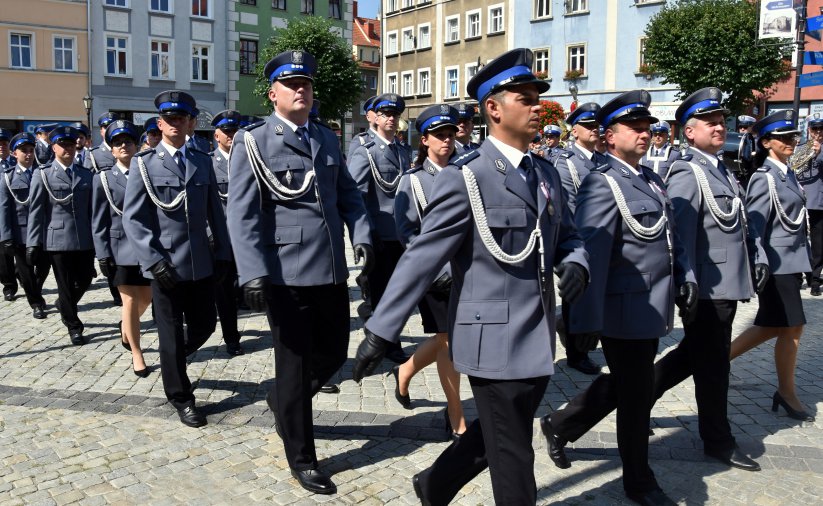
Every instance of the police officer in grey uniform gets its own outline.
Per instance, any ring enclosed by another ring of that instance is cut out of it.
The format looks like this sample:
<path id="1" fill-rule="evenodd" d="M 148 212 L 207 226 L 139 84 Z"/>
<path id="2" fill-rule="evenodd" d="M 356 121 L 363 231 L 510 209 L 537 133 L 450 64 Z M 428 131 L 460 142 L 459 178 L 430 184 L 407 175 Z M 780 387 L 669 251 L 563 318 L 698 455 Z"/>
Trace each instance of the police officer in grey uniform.
<path id="1" fill-rule="evenodd" d="M 544 157 L 554 164 L 556 159 L 566 150 L 560 146 L 560 137 L 562 134 L 561 128 L 556 125 L 552 124 L 550 125 L 546 125 L 543 130 L 543 135 Z"/>
<path id="2" fill-rule="evenodd" d="M 754 137 L 752 133 L 752 128 L 756 121 L 754 117 L 747 115 L 741 115 L 737 117 L 737 125 L 738 131 L 741 135 L 738 147 L 738 154 L 737 158 L 740 165 L 740 171 L 738 177 L 742 185 L 745 186 L 756 167 L 754 167 L 754 155 L 756 147 Z"/>
<path id="3" fill-rule="evenodd" d="M 18 289 L 18 285 L 15 273 L 13 248 L 7 248 L 0 243 L 0 283 L 3 287 L 3 293 L 5 301 L 15 301 Z M 11 152 L 9 148 L 13 132 L 7 129 L 0 128 L 0 175 L 13 167 L 8 161 Z"/>
<path id="4" fill-rule="evenodd" d="M 30 266 L 26 261 L 25 255 L 29 209 L 29 193 L 34 166 L 34 151 L 36 140 L 34 136 L 28 133 L 20 133 L 11 138 L 10 148 L 17 161 L 14 167 L 8 168 L 2 173 L 3 180 L 0 184 L 0 240 L 5 250 L 13 255 L 15 273 L 26 295 L 27 300 L 33 311 L 32 316 L 37 319 L 45 319 L 45 301 L 42 296 L 42 287 L 50 271 L 49 258 L 45 255 L 40 256 L 36 265 Z"/>
<path id="5" fill-rule="evenodd" d="M 241 117 L 240 112 L 233 110 L 226 110 L 220 112 L 213 117 L 212 124 L 215 128 L 214 138 L 217 148 L 211 153 L 212 165 L 217 185 L 218 192 L 225 213 L 228 196 L 229 174 L 229 156 L 234 136 L 238 130 Z M 222 281 L 216 284 L 216 305 L 227 353 L 231 356 L 239 356 L 245 353 L 240 341 L 240 336 L 237 326 L 237 303 L 235 289 L 237 281 L 236 266 L 232 258 L 231 268 Z"/>
<path id="6" fill-rule="evenodd" d="M 55 123 L 39 124 L 34 132 L 37 139 L 37 143 L 35 147 L 35 167 L 37 167 L 51 163 L 54 157 L 54 153 L 51 148 L 49 138 L 49 132 L 58 127 L 59 125 Z"/>
<path id="7" fill-rule="evenodd" d="M 146 138 L 146 141 L 151 148 L 155 148 L 162 138 L 162 134 L 157 124 L 158 117 L 151 117 L 145 121 L 143 125 Z"/>
<path id="8" fill-rule="evenodd" d="M 277 431 L 283 441 L 291 473 L 306 490 L 321 494 L 333 494 L 337 488 L 327 474 L 319 470 L 314 441 L 312 398 L 345 362 L 349 342 L 350 320 L 344 240 L 344 223 L 349 232 L 356 260 L 363 259 L 366 272 L 374 262 L 369 223 L 360 193 L 346 166 L 337 138 L 332 131 L 308 119 L 313 97 L 314 57 L 305 51 L 282 52 L 265 65 L 264 72 L 271 84 L 268 96 L 274 105 L 274 113 L 263 121 L 238 132 L 232 146 L 228 206 L 229 227 L 240 279 L 247 303 L 255 310 L 267 310 L 275 348 L 275 380 L 267 396 L 267 402 L 275 417 Z"/>
<path id="9" fill-rule="evenodd" d="M 186 92 L 171 90 L 158 94 L 154 101 L 160 115 L 158 123 L 164 138 L 157 147 L 139 153 L 132 159 L 124 203 L 123 227 L 135 250 L 145 277 L 152 279 L 152 298 L 158 331 L 160 362 L 164 390 L 168 400 L 177 410 L 182 423 L 193 428 L 207 424 L 206 417 L 196 408 L 191 383 L 186 373 L 186 356 L 195 351 L 210 337 L 216 326 L 215 285 L 227 273 L 231 255 L 225 220 L 208 154 L 186 146 L 185 142 L 188 123 L 195 110 L 195 100 Z M 212 231 L 214 247 L 210 248 L 207 226 Z"/>
<path id="10" fill-rule="evenodd" d="M 81 134 L 77 140 L 77 152 L 75 156 L 75 163 L 79 165 L 85 165 L 85 160 L 90 150 L 87 146 L 91 133 L 89 127 L 80 122 L 78 122 L 72 125 L 79 130 Z"/>
<path id="11" fill-rule="evenodd" d="M 534 156 L 527 150 L 538 129 L 539 96 L 549 85 L 531 74 L 532 51 L 518 48 L 503 54 L 482 68 L 467 86 L 470 96 L 478 99 L 491 133 L 479 148 L 460 157 L 438 175 L 421 230 L 400 261 L 383 301 L 366 325 L 366 337 L 358 349 L 353 375 L 358 382 L 378 365 L 389 340 L 396 341 L 414 307 L 438 275 L 443 264 L 450 260 L 453 280 L 449 319 L 452 358 L 457 370 L 468 375 L 480 417 L 429 468 L 413 478 L 414 491 L 424 504 L 448 504 L 463 486 L 489 466 L 496 504 L 535 504 L 536 496 L 532 443 L 534 415 L 553 371 L 554 311 L 555 306 L 552 268 L 558 269 L 560 295 L 569 303 L 584 291 L 588 276 L 587 257 L 568 210 L 558 174 L 544 158 Z M 498 74 L 508 69 L 505 80 Z"/>
<path id="12" fill-rule="evenodd" d="M 376 114 L 377 127 L 374 139 L 355 149 L 348 163 L 349 170 L 359 187 L 366 207 L 375 242 L 376 260 L 374 268 L 368 275 L 372 309 L 376 309 L 380 302 L 386 286 L 403 251 L 395 226 L 394 211 L 394 201 L 398 184 L 402 175 L 410 166 L 409 152 L 403 147 L 398 145 L 395 136 L 401 114 L 405 108 L 405 103 L 402 97 L 395 94 L 382 94 L 373 101 L 372 108 Z M 386 358 L 398 364 L 403 363 L 409 358 L 403 351 L 399 343 L 392 343 Z"/>
<path id="13" fill-rule="evenodd" d="M 572 304 L 568 332 L 592 347 L 600 339 L 612 377 L 599 376 L 586 391 L 577 396 L 563 409 L 541 419 L 541 426 L 549 441 L 550 457 L 559 463 L 552 451 L 566 442 L 575 440 L 610 411 L 603 405 L 616 404 L 618 448 L 623 462 L 623 484 L 628 498 L 642 504 L 675 504 L 661 490 L 648 463 L 648 430 L 654 391 L 654 362 L 659 338 L 673 329 L 675 298 L 685 320 L 691 319 L 697 299 L 697 285 L 686 254 L 673 225 L 673 212 L 661 178 L 651 170 L 639 164 L 650 143 L 649 126 L 658 120 L 647 110 L 652 98 L 644 89 L 623 93 L 600 108 L 595 118 L 605 129 L 609 153 L 606 165 L 598 167 L 583 180 L 577 196 L 575 222 L 589 254 L 592 283 L 578 303 Z M 561 460 L 558 465 L 568 467 L 568 461 Z"/>
<path id="14" fill-rule="evenodd" d="M 120 119 L 118 114 L 110 112 L 106 112 L 99 116 L 97 122 L 100 129 L 101 141 L 98 145 L 90 149 L 89 152 L 85 158 L 84 167 L 96 173 L 102 170 L 110 169 L 116 162 L 111 152 L 111 147 L 105 142 L 105 133 L 108 126 L 114 121 Z"/>
<path id="15" fill-rule="evenodd" d="M 376 113 L 372 109 L 373 104 L 377 96 L 372 96 L 365 100 L 363 107 L 363 111 L 369 126 L 367 130 L 354 135 L 350 141 L 347 156 L 347 160 L 351 159 L 354 152 L 357 148 L 373 140 L 376 134 Z"/>
<path id="16" fill-rule="evenodd" d="M 455 155 L 459 156 L 473 150 L 478 148 L 479 144 L 472 141 L 472 135 L 474 127 L 473 119 L 475 114 L 475 105 L 467 103 L 461 103 L 454 105 L 458 112 L 458 131 L 455 140 Z"/>
<path id="17" fill-rule="evenodd" d="M 812 296 L 821 296 L 821 271 L 823 271 L 823 151 L 820 146 L 823 142 L 823 118 L 819 113 L 815 114 L 807 119 L 808 131 L 808 142 L 812 143 L 815 155 L 797 174 L 797 179 L 805 191 L 810 232 L 809 236 L 811 249 L 810 261 L 812 270 L 805 275 Z"/>
<path id="18" fill-rule="evenodd" d="M 84 326 L 77 313 L 77 305 L 89 286 L 95 274 L 93 265 L 94 253 L 91 228 L 92 172 L 74 163 L 78 130 L 72 127 L 57 127 L 48 134 L 55 156 L 51 164 L 38 168 L 32 176 L 26 246 L 26 261 L 33 266 L 39 264 L 41 255 L 48 255 L 52 265 L 58 292 L 57 306 L 63 323 L 68 329 L 71 342 L 75 345 L 85 344 L 83 337 Z"/>
<path id="19" fill-rule="evenodd" d="M 660 121 L 651 125 L 652 140 L 652 144 L 649 149 L 639 163 L 650 168 L 656 172 L 664 181 L 667 181 L 669 168 L 680 156 L 680 151 L 675 149 L 669 142 L 669 137 L 671 128 L 668 122 L 664 121 Z"/>

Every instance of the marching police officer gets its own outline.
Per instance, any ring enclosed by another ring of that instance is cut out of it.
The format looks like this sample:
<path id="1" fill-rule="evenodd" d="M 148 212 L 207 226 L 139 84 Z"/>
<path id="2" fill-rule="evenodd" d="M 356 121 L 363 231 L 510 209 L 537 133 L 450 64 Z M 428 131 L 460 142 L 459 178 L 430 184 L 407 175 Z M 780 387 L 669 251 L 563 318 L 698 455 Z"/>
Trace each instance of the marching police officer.
<path id="1" fill-rule="evenodd" d="M 35 147 L 35 159 L 36 167 L 51 163 L 54 157 L 54 153 L 50 146 L 49 137 L 49 133 L 59 125 L 55 123 L 39 124 L 35 130 L 35 135 L 37 138 L 37 143 Z"/>
<path id="2" fill-rule="evenodd" d="M 5 301 L 15 301 L 18 285 L 14 265 L 14 256 L 12 248 L 7 248 L 0 245 L 0 283 L 3 287 L 3 293 Z M 9 147 L 13 133 L 7 129 L 0 128 L 0 174 L 4 173 L 13 167 L 9 162 L 11 156 Z"/>
<path id="3" fill-rule="evenodd" d="M 190 117 L 186 142 L 188 147 L 191 147 L 207 153 L 211 151 L 211 143 L 205 138 L 196 134 L 197 118 L 200 110 L 195 108 L 194 115 Z"/>
<path id="4" fill-rule="evenodd" d="M 239 112 L 234 110 L 224 110 L 214 116 L 212 124 L 215 128 L 214 137 L 217 147 L 211 154 L 212 164 L 219 196 L 225 213 L 228 196 L 229 174 L 229 156 L 234 136 L 238 132 L 241 116 Z M 235 263 L 232 259 L 229 271 L 221 282 L 216 284 L 216 305 L 227 353 L 231 356 L 242 356 L 245 352 L 240 343 L 240 336 L 237 326 L 237 302 L 235 290 L 237 279 Z"/>
<path id="5" fill-rule="evenodd" d="M 752 127 L 756 122 L 755 118 L 749 115 L 741 115 L 737 117 L 737 128 L 739 133 L 751 133 Z"/>
<path id="6" fill-rule="evenodd" d="M 475 105 L 466 103 L 460 103 L 455 106 L 458 112 L 458 131 L 455 138 L 455 155 L 459 156 L 473 150 L 478 148 L 480 145 L 472 141 L 472 135 L 474 127 L 473 119 L 475 114 Z"/>
<path id="7" fill-rule="evenodd" d="M 90 149 L 83 166 L 95 173 L 112 167 L 116 162 L 111 153 L 111 147 L 106 143 L 105 138 L 106 127 L 114 121 L 120 119 L 118 114 L 110 112 L 106 112 L 99 116 L 97 122 L 100 129 L 101 140 L 100 144 Z"/>
<path id="8" fill-rule="evenodd" d="M 565 150 L 560 145 L 560 138 L 562 134 L 562 131 L 560 127 L 552 124 L 553 125 L 546 125 L 543 130 L 544 157 L 554 164 L 556 160 Z"/>
<path id="9" fill-rule="evenodd" d="M 740 164 L 740 170 L 739 179 L 744 186 L 755 169 L 754 164 L 755 140 L 752 132 L 752 128 L 756 121 L 754 117 L 747 115 L 741 115 L 737 117 L 738 132 L 742 134 L 738 146 L 738 160 Z"/>
<path id="10" fill-rule="evenodd" d="M 87 147 L 91 133 L 88 127 L 84 123 L 78 122 L 73 125 L 79 130 L 81 134 L 77 140 L 77 152 L 75 156 L 75 163 L 79 165 L 84 165 L 86 156 L 88 156 L 89 148 Z"/>
<path id="11" fill-rule="evenodd" d="M 376 260 L 374 268 L 368 276 L 372 310 L 378 306 L 393 271 L 403 251 L 395 226 L 394 211 L 394 201 L 398 184 L 404 171 L 410 167 L 409 152 L 397 144 L 395 135 L 397 131 L 400 116 L 405 109 L 405 101 L 395 93 L 380 95 L 373 101 L 372 108 L 376 114 L 376 129 L 374 139 L 356 148 L 353 152 L 348 164 L 350 172 L 357 183 L 367 210 L 375 244 Z M 404 363 L 408 358 L 399 344 L 393 342 L 386 357 L 398 364 Z"/>
<path id="12" fill-rule="evenodd" d="M 155 148 L 162 138 L 162 134 L 157 124 L 158 117 L 151 117 L 145 121 L 143 125 L 146 137 L 146 141 L 151 148 Z"/>
<path id="13" fill-rule="evenodd" d="M 2 175 L 3 180 L 0 184 L 0 240 L 6 252 L 12 254 L 14 261 L 14 269 L 26 296 L 28 302 L 33 311 L 32 316 L 37 319 L 46 319 L 45 302 L 42 296 L 42 287 L 50 271 L 49 257 L 41 255 L 34 266 L 30 266 L 26 261 L 25 255 L 29 209 L 29 198 L 31 181 L 34 168 L 34 151 L 37 140 L 30 133 L 21 133 L 12 137 L 10 146 L 17 162 L 14 167 L 6 169 Z"/>
<path id="14" fill-rule="evenodd" d="M 667 121 L 660 121 L 651 125 L 652 143 L 648 151 L 641 160 L 640 163 L 652 169 L 665 181 L 667 181 L 669 168 L 680 156 L 680 152 L 672 147 L 669 141 L 671 127 Z"/>
<path id="15" fill-rule="evenodd" d="M 479 148 L 460 157 L 438 175 L 419 235 L 411 242 L 395 272 L 384 299 L 366 325 L 366 338 L 359 347 L 353 372 L 356 382 L 378 366 L 389 340 L 397 340 L 407 318 L 447 261 L 451 263 L 453 281 L 449 320 L 451 352 L 457 370 L 468 375 L 477 406 L 478 418 L 429 468 L 413 478 L 414 491 L 424 504 L 447 504 L 465 484 L 489 466 L 496 504 L 535 504 L 536 498 L 532 441 L 534 415 L 553 371 L 554 305 L 553 267 L 558 268 L 560 294 L 568 304 L 583 292 L 588 277 L 587 258 L 567 207 L 558 174 L 545 159 L 531 155 L 528 148 L 540 125 L 536 120 L 540 95 L 549 85 L 531 74 L 531 50 L 516 49 L 503 54 L 482 68 L 467 85 L 469 94 L 478 101 L 491 133 Z"/>
<path id="16" fill-rule="evenodd" d="M 623 485 L 628 498 L 642 504 L 674 504 L 661 490 L 648 463 L 648 428 L 653 401 L 654 363 L 659 337 L 672 331 L 676 286 L 677 302 L 686 321 L 691 317 L 697 298 L 697 286 L 685 252 L 672 224 L 672 210 L 661 177 L 638 163 L 649 146 L 651 124 L 659 121 L 647 110 L 652 98 L 644 89 L 623 93 L 597 110 L 596 119 L 605 129 L 609 153 L 606 165 L 599 166 L 583 180 L 578 192 L 575 222 L 588 251 L 592 282 L 578 303 L 572 304 L 568 332 L 577 335 L 578 344 L 591 349 L 600 339 L 612 378 L 598 377 L 585 392 L 578 395 L 563 409 L 541 419 L 541 426 L 549 442 L 549 454 L 559 467 L 570 466 L 561 449 L 565 442 L 575 440 L 587 430 L 593 420 L 603 419 L 604 404 L 617 403 L 617 445 L 623 462 Z"/>
<path id="17" fill-rule="evenodd" d="M 160 115 L 158 122 L 163 138 L 156 148 L 140 152 L 132 159 L 124 203 L 123 226 L 132 243 L 145 276 L 152 279 L 152 297 L 158 330 L 160 361 L 164 390 L 168 400 L 177 410 L 182 423 L 193 428 L 207 424 L 206 417 L 197 409 L 189 378 L 186 373 L 186 356 L 198 349 L 213 333 L 216 324 L 215 285 L 226 272 L 231 256 L 225 220 L 208 154 L 186 146 L 186 133 L 195 109 L 195 99 L 183 91 L 171 90 L 158 94 L 154 101 Z M 212 231 L 214 247 L 211 251 L 207 227 Z"/>
<path id="18" fill-rule="evenodd" d="M 806 197 L 806 206 L 810 229 L 810 241 L 811 251 L 810 260 L 812 271 L 806 274 L 807 282 L 812 296 L 821 296 L 821 271 L 823 271 L 823 151 L 820 146 L 823 142 L 823 118 L 820 113 L 816 113 L 807 119 L 808 131 L 808 142 L 811 142 L 814 155 L 797 174 L 798 181 L 803 187 Z"/>
<path id="19" fill-rule="evenodd" d="M 347 159 L 350 160 L 356 148 L 365 144 L 373 140 L 376 133 L 376 113 L 372 110 L 372 106 L 377 96 L 371 96 L 364 102 L 363 109 L 369 128 L 363 132 L 354 135 L 350 141 L 348 150 Z"/>
<path id="20" fill-rule="evenodd" d="M 309 120 L 316 63 L 313 56 L 302 50 L 282 52 L 265 65 L 264 72 L 272 84 L 267 95 L 274 105 L 274 113 L 261 122 L 240 131 L 232 145 L 228 205 L 229 228 L 240 278 L 247 303 L 256 310 L 266 309 L 274 340 L 276 378 L 266 400 L 274 414 L 277 432 L 282 437 L 291 473 L 306 490 L 321 494 L 333 494 L 337 488 L 327 474 L 319 470 L 314 442 L 312 398 L 345 362 L 349 342 L 350 322 L 343 224 L 348 228 L 356 259 L 364 258 L 364 271 L 368 271 L 374 260 L 371 245 L 371 230 L 360 193 L 346 166 L 337 138 L 331 130 Z"/>
<path id="21" fill-rule="evenodd" d="M 41 255 L 48 255 L 52 265 L 58 292 L 57 306 L 63 323 L 68 329 L 71 342 L 75 345 L 85 344 L 83 337 L 84 326 L 77 313 L 77 305 L 89 286 L 95 274 L 93 262 L 94 257 L 91 222 L 92 172 L 74 163 L 78 130 L 72 127 L 56 127 L 48 134 L 55 157 L 51 164 L 38 168 L 32 176 L 26 246 L 26 260 L 31 266 L 38 265 Z"/>

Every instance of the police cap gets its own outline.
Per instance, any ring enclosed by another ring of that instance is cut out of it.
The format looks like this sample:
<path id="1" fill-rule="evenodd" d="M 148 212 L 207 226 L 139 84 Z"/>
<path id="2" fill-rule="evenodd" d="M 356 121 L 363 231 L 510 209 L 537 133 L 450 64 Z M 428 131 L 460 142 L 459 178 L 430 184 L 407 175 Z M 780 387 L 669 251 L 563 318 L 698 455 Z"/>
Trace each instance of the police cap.
<path id="1" fill-rule="evenodd" d="M 313 76 L 316 70 L 316 60 L 310 53 L 300 50 L 289 50 L 281 53 L 270 60 L 264 67 L 264 74 L 271 83 L 277 80 L 299 77 L 303 77 L 313 81 Z"/>
<path id="2" fill-rule="evenodd" d="M 363 108 L 363 112 L 364 114 L 371 110 L 374 100 L 378 97 L 376 96 L 372 96 L 370 97 L 364 101 Z"/>
<path id="3" fill-rule="evenodd" d="M 168 90 L 160 93 L 156 96 L 154 102 L 157 109 L 161 116 L 168 115 L 187 115 L 193 117 L 197 115 L 196 101 L 191 95 L 185 92 L 177 90 Z"/>
<path id="4" fill-rule="evenodd" d="M 637 120 L 647 120 L 651 123 L 658 123 L 658 118 L 652 116 L 649 110 L 649 106 L 651 102 L 651 95 L 645 90 L 633 90 L 621 94 L 611 100 L 600 108 L 596 114 L 597 121 L 604 129 L 617 122 L 625 122 Z"/>
<path id="5" fill-rule="evenodd" d="M 450 127 L 457 130 L 457 124 L 459 120 L 459 115 L 457 109 L 446 104 L 440 104 L 431 106 L 423 110 L 415 121 L 415 127 L 418 132 L 422 134 L 440 129 L 446 127 Z"/>
<path id="6" fill-rule="evenodd" d="M 455 105 L 456 110 L 457 109 L 460 120 L 472 119 L 475 114 L 475 105 L 467 103 L 460 103 Z"/>
<path id="7" fill-rule="evenodd" d="M 754 117 L 747 115 L 741 115 L 737 117 L 737 123 L 738 127 L 749 127 L 753 125 L 756 121 Z"/>
<path id="8" fill-rule="evenodd" d="M 106 143 L 110 145 L 113 139 L 119 135 L 128 135 L 133 141 L 137 142 L 139 138 L 139 134 L 137 128 L 132 122 L 125 120 L 116 120 L 108 125 L 106 129 L 105 136 Z"/>
<path id="9" fill-rule="evenodd" d="M 546 125 L 543 130 L 544 135 L 551 136 L 557 136 L 557 137 L 561 136 L 562 132 L 562 131 L 559 126 L 555 125 L 551 124 L 553 125 Z"/>
<path id="10" fill-rule="evenodd" d="M 807 123 L 809 127 L 818 127 L 823 126 L 823 118 L 820 113 L 814 113 L 814 114 L 808 117 L 807 119 Z"/>
<path id="11" fill-rule="evenodd" d="M 401 113 L 405 110 L 405 102 L 403 98 L 396 94 L 392 93 L 378 95 L 372 104 L 372 110 L 376 112 L 383 110 L 392 110 Z"/>
<path id="12" fill-rule="evenodd" d="M 655 134 L 669 133 L 671 129 L 669 123 L 665 121 L 659 121 L 659 122 L 652 124 L 650 128 L 652 133 Z"/>
<path id="13" fill-rule="evenodd" d="M 78 129 L 81 133 L 87 137 L 89 137 L 91 134 L 89 127 L 84 124 L 80 122 L 75 123 L 70 126 L 73 126 Z"/>
<path id="14" fill-rule="evenodd" d="M 499 56 L 480 69 L 467 85 L 468 94 L 474 99 L 481 103 L 488 95 L 508 87 L 523 84 L 534 84 L 540 94 L 549 90 L 550 86 L 546 81 L 537 78 L 532 72 L 533 54 L 531 50 L 524 48 L 518 48 L 509 51 Z"/>
<path id="15" fill-rule="evenodd" d="M 799 131 L 796 126 L 796 118 L 793 110 L 785 110 L 776 112 L 765 117 L 760 120 L 753 125 L 753 131 L 758 138 L 770 135 L 797 134 Z"/>
<path id="16" fill-rule="evenodd" d="M 147 132 L 156 131 L 160 131 L 159 127 L 157 123 L 158 118 L 156 117 L 151 117 L 144 122 L 143 126 L 145 131 Z"/>
<path id="17" fill-rule="evenodd" d="M 721 105 L 722 97 L 722 92 L 717 87 L 708 87 L 696 91 L 687 97 L 676 110 L 675 117 L 680 124 L 685 124 L 691 117 L 703 115 L 716 112 L 720 112 L 726 115 L 730 111 Z"/>
<path id="18" fill-rule="evenodd" d="M 211 125 L 218 129 L 233 130 L 237 130 L 240 126 L 242 116 L 237 110 L 225 110 L 216 114 L 212 120 Z"/>
<path id="19" fill-rule="evenodd" d="M 60 141 L 65 139 L 69 139 L 75 142 L 81 134 L 79 130 L 73 127 L 69 126 L 59 126 L 49 132 L 48 136 L 51 143 L 56 143 Z"/>
<path id="20" fill-rule="evenodd" d="M 27 132 L 18 133 L 18 134 L 11 138 L 10 145 L 11 152 L 26 144 L 34 146 L 36 145 L 36 138 L 31 134 Z"/>
<path id="21" fill-rule="evenodd" d="M 57 123 L 47 123 L 45 124 L 41 124 L 36 127 L 35 131 L 36 135 L 38 133 L 44 133 L 49 134 L 47 133 L 59 126 Z"/>
<path id="22" fill-rule="evenodd" d="M 0 128 L 0 140 L 4 140 L 8 141 L 12 138 L 13 134 L 14 133 L 10 130 L 2 128 Z"/>
<path id="23" fill-rule="evenodd" d="M 568 115 L 566 121 L 569 125 L 573 126 L 578 123 L 585 125 L 588 124 L 597 124 L 596 116 L 601 107 L 596 103 L 592 102 L 588 102 L 580 105 Z"/>
<path id="24" fill-rule="evenodd" d="M 107 112 L 102 114 L 98 117 L 97 122 L 98 126 L 102 128 L 107 127 L 111 123 L 119 119 L 119 114 L 111 112 Z"/>

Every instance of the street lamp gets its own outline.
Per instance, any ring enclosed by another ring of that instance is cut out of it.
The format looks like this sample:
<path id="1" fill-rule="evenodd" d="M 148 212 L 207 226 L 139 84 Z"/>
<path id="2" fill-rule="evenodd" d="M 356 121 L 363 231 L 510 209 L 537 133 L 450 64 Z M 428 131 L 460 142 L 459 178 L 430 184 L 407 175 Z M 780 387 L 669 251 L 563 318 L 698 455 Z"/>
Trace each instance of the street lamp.
<path id="1" fill-rule="evenodd" d="M 577 108 L 578 96 L 579 89 L 576 82 L 572 81 L 568 88 L 572 96 L 573 101 L 569 110 L 573 111 Z"/>
<path id="2" fill-rule="evenodd" d="M 91 113 L 93 98 L 87 94 L 82 98 L 83 102 L 86 112 L 87 122 L 87 126 L 91 127 Z"/>

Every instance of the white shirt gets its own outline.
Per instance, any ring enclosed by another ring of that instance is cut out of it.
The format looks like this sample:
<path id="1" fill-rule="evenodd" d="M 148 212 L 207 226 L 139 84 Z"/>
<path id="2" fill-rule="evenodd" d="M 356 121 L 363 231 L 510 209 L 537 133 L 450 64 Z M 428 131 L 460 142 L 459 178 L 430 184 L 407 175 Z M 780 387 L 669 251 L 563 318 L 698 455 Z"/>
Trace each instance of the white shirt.
<path id="1" fill-rule="evenodd" d="M 55 157 L 54 162 L 55 163 L 65 171 L 69 170 L 68 169 L 68 167 L 64 165 Z"/>
<path id="2" fill-rule="evenodd" d="M 221 149 L 223 148 L 218 147 L 218 150 L 227 161 L 229 158 L 229 153 L 228 153 Z"/>
<path id="3" fill-rule="evenodd" d="M 525 170 L 519 168 L 522 161 L 523 157 L 528 156 L 532 162 L 532 166 L 534 166 L 534 161 L 532 160 L 528 151 L 523 152 L 516 148 L 504 143 L 490 134 L 487 138 L 515 168 L 518 168 L 518 172 L 525 181 L 527 181 Z"/>
<path id="4" fill-rule="evenodd" d="M 165 142 L 165 140 L 161 140 L 160 143 L 167 152 L 171 155 L 174 160 L 175 154 L 179 151 L 185 160 L 185 143 L 178 149 Z"/>
<path id="5" fill-rule="evenodd" d="M 788 166 L 785 164 L 774 158 L 770 157 L 769 156 L 769 160 L 780 169 L 784 177 L 785 175 L 786 177 L 788 170 Z"/>
<path id="6" fill-rule="evenodd" d="M 712 155 L 692 146 L 691 147 L 691 148 L 701 154 L 711 163 L 714 168 L 718 168 L 718 160 L 716 156 Z"/>
<path id="7" fill-rule="evenodd" d="M 590 151 L 581 145 L 579 143 L 575 142 L 575 146 L 585 155 L 587 159 L 592 160 L 593 160 L 593 152 Z"/>
<path id="8" fill-rule="evenodd" d="M 121 161 L 117 160 L 116 165 L 125 176 L 128 177 L 128 175 L 129 167 L 125 166 Z"/>
<path id="9" fill-rule="evenodd" d="M 302 125 L 297 125 L 279 114 L 279 113 L 275 112 L 275 116 L 277 117 L 284 122 L 288 126 L 296 133 L 298 127 L 301 126 L 307 129 L 308 129 L 309 125 L 308 121 Z"/>

